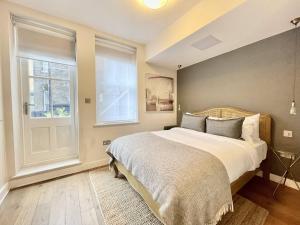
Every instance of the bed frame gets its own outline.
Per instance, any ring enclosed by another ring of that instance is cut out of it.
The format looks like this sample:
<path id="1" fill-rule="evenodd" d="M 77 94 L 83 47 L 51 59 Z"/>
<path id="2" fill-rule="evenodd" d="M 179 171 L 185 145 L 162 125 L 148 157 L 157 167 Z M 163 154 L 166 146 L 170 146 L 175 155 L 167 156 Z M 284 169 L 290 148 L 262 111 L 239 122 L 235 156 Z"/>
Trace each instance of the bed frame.
<path id="1" fill-rule="evenodd" d="M 254 171 L 247 172 L 244 174 L 237 180 L 231 183 L 231 190 L 233 196 L 236 193 L 257 174 L 258 171 L 262 170 L 264 179 L 269 182 L 270 171 L 268 162 L 269 148 L 271 144 L 271 116 L 268 114 L 260 113 L 260 138 L 266 142 L 268 146 L 268 150 L 267 159 L 262 162 L 260 168 Z M 116 178 L 120 173 L 125 176 L 128 181 L 133 188 L 139 193 L 151 210 L 157 218 L 161 220 L 159 212 L 159 205 L 153 200 L 151 195 L 141 183 L 128 171 L 126 169 L 121 163 L 117 161 L 112 161 L 111 165 L 115 172 Z M 223 118 L 231 118 L 244 117 L 254 115 L 258 113 L 249 112 L 241 109 L 226 107 L 222 108 L 213 108 L 203 111 L 192 113 L 198 115 L 211 116 Z"/>

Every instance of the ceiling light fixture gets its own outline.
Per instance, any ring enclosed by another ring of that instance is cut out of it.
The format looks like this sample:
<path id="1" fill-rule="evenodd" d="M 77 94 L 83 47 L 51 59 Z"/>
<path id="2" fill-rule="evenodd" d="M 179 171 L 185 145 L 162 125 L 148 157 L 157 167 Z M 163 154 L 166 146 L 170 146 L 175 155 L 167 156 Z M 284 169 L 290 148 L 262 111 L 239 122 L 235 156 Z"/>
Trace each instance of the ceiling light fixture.
<path id="1" fill-rule="evenodd" d="M 152 9 L 158 9 L 166 5 L 168 0 L 144 0 L 144 4 L 148 7 Z"/>

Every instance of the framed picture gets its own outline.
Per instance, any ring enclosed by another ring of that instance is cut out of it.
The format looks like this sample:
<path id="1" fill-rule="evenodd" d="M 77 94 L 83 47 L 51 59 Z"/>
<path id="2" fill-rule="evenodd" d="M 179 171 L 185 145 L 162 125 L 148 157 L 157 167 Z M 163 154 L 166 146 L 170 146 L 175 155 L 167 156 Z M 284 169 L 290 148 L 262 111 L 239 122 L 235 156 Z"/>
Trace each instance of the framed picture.
<path id="1" fill-rule="evenodd" d="M 146 111 L 149 112 L 159 112 L 174 111 L 174 78 L 166 76 L 150 74 L 148 72 L 146 75 Z"/>

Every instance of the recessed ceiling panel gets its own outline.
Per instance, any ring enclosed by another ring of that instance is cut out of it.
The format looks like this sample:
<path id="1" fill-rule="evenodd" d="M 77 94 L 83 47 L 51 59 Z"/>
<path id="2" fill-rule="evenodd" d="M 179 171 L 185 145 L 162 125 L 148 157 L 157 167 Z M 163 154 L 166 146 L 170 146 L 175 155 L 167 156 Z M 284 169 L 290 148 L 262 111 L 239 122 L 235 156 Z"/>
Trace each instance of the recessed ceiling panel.
<path id="1" fill-rule="evenodd" d="M 191 45 L 194 47 L 200 50 L 205 50 L 214 46 L 220 43 L 221 43 L 221 41 L 215 37 L 211 35 L 208 36 L 198 41 Z"/>

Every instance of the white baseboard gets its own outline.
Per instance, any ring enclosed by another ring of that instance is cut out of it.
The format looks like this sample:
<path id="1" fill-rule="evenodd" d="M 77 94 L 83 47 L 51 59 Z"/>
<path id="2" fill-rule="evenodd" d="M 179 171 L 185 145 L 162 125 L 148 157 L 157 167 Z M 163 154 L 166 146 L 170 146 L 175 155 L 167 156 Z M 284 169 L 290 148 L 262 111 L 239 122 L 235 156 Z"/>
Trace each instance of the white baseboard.
<path id="1" fill-rule="evenodd" d="M 108 165 L 108 160 L 106 159 L 101 159 L 103 160 L 91 161 L 93 162 L 84 163 L 77 165 L 65 168 L 58 169 L 40 173 L 28 176 L 22 177 L 16 177 L 11 179 L 10 182 L 10 188 L 12 189 L 32 184 L 52 179 L 67 175 L 68 175 L 80 172 L 99 167 Z"/>
<path id="2" fill-rule="evenodd" d="M 44 165 L 35 166 L 25 167 L 19 170 L 14 177 L 10 178 L 13 179 L 18 178 L 35 175 L 35 174 L 47 172 L 54 170 L 62 169 L 63 168 L 70 167 L 78 165 L 82 164 L 81 163 L 79 159 L 68 159 L 70 160 L 65 160 L 60 162 L 52 163 L 51 163 Z"/>
<path id="3" fill-rule="evenodd" d="M 296 185 L 293 180 L 289 179 L 287 179 L 285 185 L 285 186 L 298 190 L 297 186 Z M 281 177 L 277 175 L 271 173 L 270 176 L 270 180 L 274 182 L 279 183 L 281 179 Z M 262 177 L 262 171 L 261 171 L 257 173 L 257 176 Z M 297 183 L 299 186 L 300 188 L 300 182 L 297 182 Z"/>
<path id="4" fill-rule="evenodd" d="M 3 185 L 0 190 L 0 206 L 9 192 L 10 188 L 9 183 L 7 183 Z"/>

